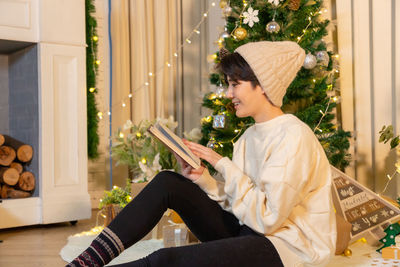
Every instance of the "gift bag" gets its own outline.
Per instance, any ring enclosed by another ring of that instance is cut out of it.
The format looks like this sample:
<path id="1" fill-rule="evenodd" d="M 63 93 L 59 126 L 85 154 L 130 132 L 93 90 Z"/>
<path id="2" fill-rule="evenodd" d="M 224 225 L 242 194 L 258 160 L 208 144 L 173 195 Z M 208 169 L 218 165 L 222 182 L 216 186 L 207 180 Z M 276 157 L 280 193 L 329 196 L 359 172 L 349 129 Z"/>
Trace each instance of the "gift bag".
<path id="1" fill-rule="evenodd" d="M 170 247 L 175 247 L 187 245 L 189 244 L 189 232 L 187 228 L 184 224 L 177 224 L 171 223 L 173 224 L 165 225 L 163 227 L 163 240 L 164 246 L 165 248 Z"/>

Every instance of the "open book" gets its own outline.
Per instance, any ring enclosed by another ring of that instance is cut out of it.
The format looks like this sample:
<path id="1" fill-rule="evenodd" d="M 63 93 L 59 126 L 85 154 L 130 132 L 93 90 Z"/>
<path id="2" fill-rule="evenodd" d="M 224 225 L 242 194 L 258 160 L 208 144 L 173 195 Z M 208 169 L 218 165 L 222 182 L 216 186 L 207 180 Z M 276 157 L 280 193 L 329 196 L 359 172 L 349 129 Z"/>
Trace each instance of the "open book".
<path id="1" fill-rule="evenodd" d="M 199 168 L 201 165 L 201 160 L 191 152 L 189 148 L 183 143 L 180 137 L 175 134 L 168 128 L 159 123 L 155 123 L 157 124 L 151 125 L 148 129 L 148 131 L 165 145 L 179 156 L 192 167 L 195 169 Z"/>

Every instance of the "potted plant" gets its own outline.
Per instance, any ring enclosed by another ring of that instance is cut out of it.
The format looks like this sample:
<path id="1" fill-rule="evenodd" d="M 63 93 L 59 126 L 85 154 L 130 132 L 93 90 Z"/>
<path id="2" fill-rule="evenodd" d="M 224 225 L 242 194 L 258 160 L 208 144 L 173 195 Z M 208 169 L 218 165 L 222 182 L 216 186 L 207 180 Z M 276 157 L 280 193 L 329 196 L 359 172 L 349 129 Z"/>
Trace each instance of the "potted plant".
<path id="1" fill-rule="evenodd" d="M 111 191 L 105 191 L 102 199 L 100 199 L 99 208 L 102 214 L 105 219 L 104 226 L 107 226 L 124 207 L 132 200 L 130 182 L 131 181 L 127 180 L 127 185 L 123 188 L 116 186 L 113 187 Z"/>
<path id="2" fill-rule="evenodd" d="M 132 178 L 132 196 L 134 196 L 158 173 L 162 170 L 172 170 L 177 171 L 178 167 L 176 159 L 170 151 L 160 142 L 152 137 L 147 131 L 148 127 L 155 122 L 160 122 L 173 131 L 174 131 L 178 124 L 171 115 L 168 119 L 144 120 L 137 125 L 134 124 L 129 120 L 124 124 L 123 129 L 118 130 L 113 139 L 112 156 L 116 161 L 116 165 L 127 165 Z"/>

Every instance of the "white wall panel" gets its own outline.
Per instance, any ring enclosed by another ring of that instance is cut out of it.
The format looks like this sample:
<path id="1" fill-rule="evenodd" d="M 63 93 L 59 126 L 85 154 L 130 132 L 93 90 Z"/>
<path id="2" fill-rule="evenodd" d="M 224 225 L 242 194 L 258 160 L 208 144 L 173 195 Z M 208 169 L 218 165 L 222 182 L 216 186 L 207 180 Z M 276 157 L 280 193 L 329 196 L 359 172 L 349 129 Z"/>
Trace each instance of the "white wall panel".
<path id="1" fill-rule="evenodd" d="M 352 28 L 352 17 L 347 14 L 352 11 L 352 1 L 337 1 L 336 3 L 337 31 L 341 33 L 338 36 L 338 48 L 340 67 L 341 104 L 342 114 L 351 114 L 351 116 L 342 116 L 342 127 L 347 131 L 354 133 L 354 115 L 354 99 L 353 84 L 354 82 L 353 75 L 345 75 L 349 73 L 352 74 L 353 70 L 353 51 Z M 354 178 L 355 176 L 354 161 L 351 161 L 350 165 L 346 170 L 347 174 Z M 354 139 L 351 139 L 349 152 L 354 159 L 355 152 Z"/>
<path id="2" fill-rule="evenodd" d="M 394 32 L 393 42 L 394 44 L 394 53 L 393 57 L 395 61 L 393 65 L 394 67 L 393 74 L 394 72 L 393 83 L 393 89 L 392 87 L 393 94 L 393 98 L 395 103 L 393 108 L 394 110 L 394 122 L 395 126 L 396 134 L 400 134 L 400 2 L 395 0 L 394 2 L 394 6 L 392 7 L 393 11 L 394 17 L 392 17 L 393 24 L 393 28 L 392 32 Z M 400 180 L 398 177 L 395 181 L 396 185 L 397 183 L 397 188 L 396 193 L 400 192 Z M 399 155 L 397 153 L 397 158 Z"/>
<path id="3" fill-rule="evenodd" d="M 387 183 L 386 174 L 392 174 L 394 170 L 394 163 L 396 159 L 395 151 L 391 151 L 388 144 L 379 143 L 379 132 L 383 125 L 393 124 L 399 133 L 398 115 L 400 111 L 399 104 L 399 74 L 398 67 L 400 63 L 399 50 L 399 26 L 399 3 L 395 0 L 337 0 L 339 53 L 341 57 L 341 86 L 343 114 L 343 125 L 346 130 L 351 129 L 353 124 L 355 133 L 354 154 L 355 161 L 353 166 L 349 167 L 349 173 L 354 175 L 356 179 L 379 194 Z M 400 187 L 397 182 L 392 182 L 385 194 L 396 197 Z"/>
<path id="4" fill-rule="evenodd" d="M 390 148 L 387 144 L 379 143 L 379 132 L 383 125 L 388 125 L 393 123 L 392 116 L 392 112 L 393 108 L 392 103 L 392 52 L 392 27 L 391 8 L 392 0 L 373 0 L 371 8 L 372 12 L 372 50 L 373 64 L 372 75 L 373 79 L 372 90 L 373 102 L 371 107 L 373 116 L 371 126 L 371 134 L 373 145 L 373 155 L 374 169 L 372 175 L 375 182 L 375 192 L 381 192 L 387 180 L 386 175 L 388 169 L 392 164 L 389 153 Z M 395 187 L 390 187 L 394 189 Z"/>
<path id="5" fill-rule="evenodd" d="M 371 103 L 371 82 L 370 75 L 371 69 L 370 46 L 370 30 L 369 26 L 370 14 L 370 6 L 365 4 L 365 0 L 354 0 L 354 10 L 358 10 L 354 14 L 354 26 L 353 24 L 354 34 L 358 38 L 354 38 L 354 77 L 355 81 L 354 96 L 356 101 L 355 108 L 355 114 L 356 125 L 354 134 L 356 139 L 357 153 L 355 156 L 356 164 L 356 178 L 362 183 L 372 189 L 374 183 L 369 175 L 372 170 L 372 160 L 371 149 L 372 145 L 371 128 Z M 364 103 L 361 105 L 358 103 Z"/>

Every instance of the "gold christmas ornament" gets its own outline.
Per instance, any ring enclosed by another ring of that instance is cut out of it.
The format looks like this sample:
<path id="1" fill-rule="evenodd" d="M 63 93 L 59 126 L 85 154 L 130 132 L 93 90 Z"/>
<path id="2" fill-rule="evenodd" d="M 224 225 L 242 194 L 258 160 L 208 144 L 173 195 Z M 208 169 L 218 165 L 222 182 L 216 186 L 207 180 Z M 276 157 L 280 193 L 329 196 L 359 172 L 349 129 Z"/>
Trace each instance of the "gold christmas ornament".
<path id="1" fill-rule="evenodd" d="M 235 35 L 236 39 L 240 41 L 241 40 L 245 39 L 247 36 L 247 30 L 241 27 L 238 27 L 234 32 L 234 37 Z"/>
<path id="2" fill-rule="evenodd" d="M 295 11 L 299 9 L 300 5 L 300 0 L 290 0 L 288 6 L 289 9 L 293 11 Z"/>
<path id="3" fill-rule="evenodd" d="M 348 257 L 352 256 L 352 251 L 348 248 L 347 247 L 344 251 L 344 255 Z"/>
<path id="4" fill-rule="evenodd" d="M 225 0 L 221 0 L 219 4 L 220 8 L 223 9 L 228 5 L 228 2 Z"/>

